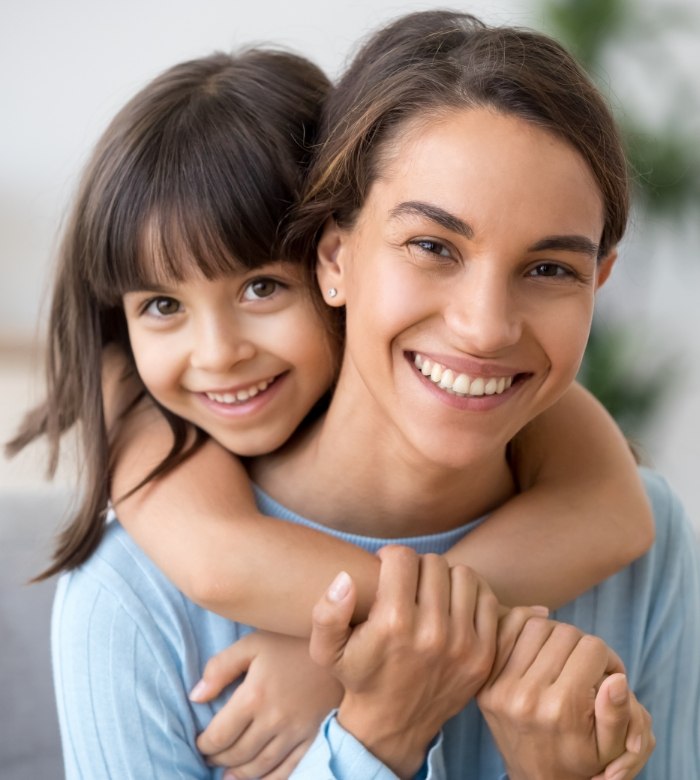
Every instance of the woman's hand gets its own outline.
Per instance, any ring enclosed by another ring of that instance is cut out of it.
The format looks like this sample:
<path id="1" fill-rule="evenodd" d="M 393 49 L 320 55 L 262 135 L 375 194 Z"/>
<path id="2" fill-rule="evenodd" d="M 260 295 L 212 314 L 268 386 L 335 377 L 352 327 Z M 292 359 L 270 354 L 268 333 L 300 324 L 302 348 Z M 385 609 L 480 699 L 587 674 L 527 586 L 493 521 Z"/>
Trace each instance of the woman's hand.
<path id="1" fill-rule="evenodd" d="M 635 777 L 654 747 L 648 715 L 628 690 L 621 660 L 600 639 L 584 634 L 573 626 L 538 618 L 514 625 L 509 615 L 501 620 L 497 653 L 491 677 L 479 693 L 477 700 L 506 763 L 510 780 L 525 780 L 534 777 L 556 780 L 588 780 L 593 777 L 619 780 L 613 772 L 621 772 L 619 779 Z"/>
<path id="2" fill-rule="evenodd" d="M 259 631 L 245 637 L 211 659 L 204 670 L 203 678 L 190 695 L 193 701 L 202 702 L 214 698 L 229 684 L 245 673 L 245 678 L 198 739 L 197 746 L 212 764 L 230 767 L 230 776 L 243 780 L 249 778 L 286 779 L 311 744 L 322 721 L 340 701 L 343 689 L 331 675 L 310 660 L 307 640 Z"/>
<path id="3" fill-rule="evenodd" d="M 495 653 L 498 603 L 490 589 L 473 571 L 461 565 L 450 569 L 443 557 L 433 555 L 419 556 L 408 548 L 393 546 L 380 550 L 381 567 L 376 600 L 365 622 L 352 629 L 350 624 L 355 598 L 354 585 L 346 573 L 339 575 L 314 610 L 310 652 L 313 659 L 333 672 L 346 690 L 338 712 L 338 722 L 370 751 L 401 777 L 411 777 L 421 768 L 428 745 L 446 721 L 464 707 L 488 677 Z"/>

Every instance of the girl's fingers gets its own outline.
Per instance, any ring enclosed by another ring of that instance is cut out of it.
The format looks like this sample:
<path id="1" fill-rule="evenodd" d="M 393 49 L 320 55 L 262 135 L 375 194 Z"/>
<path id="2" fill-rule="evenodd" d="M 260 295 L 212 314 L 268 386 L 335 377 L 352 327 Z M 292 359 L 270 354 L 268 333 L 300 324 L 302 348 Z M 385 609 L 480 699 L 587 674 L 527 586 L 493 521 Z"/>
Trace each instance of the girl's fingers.
<path id="1" fill-rule="evenodd" d="M 202 679 L 194 686 L 189 695 L 190 700 L 196 703 L 206 702 L 216 697 L 224 688 L 232 683 L 246 672 L 255 656 L 254 641 L 254 635 L 252 634 L 239 640 L 211 658 L 206 665 L 203 672 Z"/>
<path id="2" fill-rule="evenodd" d="M 311 745 L 311 741 L 307 739 L 292 750 L 283 762 L 266 774 L 260 776 L 260 780 L 288 780 L 292 772 L 301 760 Z"/>
<path id="3" fill-rule="evenodd" d="M 314 607 L 312 614 L 312 628 L 309 647 L 310 656 L 315 662 L 324 667 L 331 667 L 340 661 L 352 630 L 350 625 L 357 598 L 356 589 L 350 576 L 345 572 L 340 572 Z"/>
<path id="4" fill-rule="evenodd" d="M 211 720 L 204 731 L 198 737 L 196 743 L 198 749 L 205 757 L 212 757 L 220 754 L 234 745 L 249 728 L 253 722 L 252 712 L 246 707 L 240 705 L 240 687 L 234 693 L 230 700 L 224 706 Z"/>
<path id="5" fill-rule="evenodd" d="M 248 737 L 252 729 L 250 728 L 236 746 L 215 757 L 215 763 L 220 766 L 229 767 L 229 774 L 233 773 L 240 780 L 246 780 L 260 777 L 270 773 L 284 763 L 299 744 L 299 739 L 290 734 L 275 734 L 267 740 L 262 733 Z"/>

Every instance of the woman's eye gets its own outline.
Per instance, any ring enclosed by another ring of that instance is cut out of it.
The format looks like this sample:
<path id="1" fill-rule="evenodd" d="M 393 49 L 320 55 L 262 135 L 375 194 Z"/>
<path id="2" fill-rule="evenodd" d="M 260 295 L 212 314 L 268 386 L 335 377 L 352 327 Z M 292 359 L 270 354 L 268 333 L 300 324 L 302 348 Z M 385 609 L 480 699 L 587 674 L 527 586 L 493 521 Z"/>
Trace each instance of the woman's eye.
<path id="1" fill-rule="evenodd" d="M 277 292 L 281 285 L 278 281 L 270 278 L 260 278 L 251 281 L 246 287 L 243 294 L 244 300 L 253 301 L 269 298 Z"/>
<path id="2" fill-rule="evenodd" d="M 178 313 L 181 309 L 181 305 L 179 301 L 173 298 L 164 296 L 160 296 L 149 301 L 144 308 L 144 312 L 153 316 L 160 317 L 167 317 Z"/>
<path id="3" fill-rule="evenodd" d="M 550 262 L 542 262 L 533 267 L 530 272 L 530 275 L 535 277 L 554 278 L 567 278 L 573 276 L 573 272 L 569 269 L 559 264 Z"/>
<path id="4" fill-rule="evenodd" d="M 451 253 L 448 247 L 444 244 L 438 241 L 431 239 L 417 239 L 410 242 L 410 245 L 424 254 L 434 255 L 443 258 L 447 259 L 451 258 Z"/>

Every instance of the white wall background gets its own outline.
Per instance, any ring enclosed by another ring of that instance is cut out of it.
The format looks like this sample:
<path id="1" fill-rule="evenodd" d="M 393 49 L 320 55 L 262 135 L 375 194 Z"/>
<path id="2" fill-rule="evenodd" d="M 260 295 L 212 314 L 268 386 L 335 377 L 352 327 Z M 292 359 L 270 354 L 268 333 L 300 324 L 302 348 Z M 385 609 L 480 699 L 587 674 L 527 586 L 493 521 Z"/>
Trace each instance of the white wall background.
<path id="1" fill-rule="evenodd" d="M 180 60 L 249 43 L 277 42 L 306 54 L 335 76 L 356 40 L 384 20 L 407 11 L 444 5 L 438 2 L 375 0 L 259 0 L 253 3 L 228 0 L 122 0 L 118 3 L 98 0 L 3 0 L 0 14 L 0 346 L 15 348 L 13 361 L 5 348 L 0 374 L 3 422 L 0 433 L 9 433 L 27 399 L 27 384 L 13 370 L 18 346 L 25 349 L 35 335 L 46 298 L 51 257 L 60 222 L 85 157 L 115 111 L 156 73 Z M 671 480 L 700 526 L 700 313 L 699 214 L 683 230 L 677 226 L 649 231 L 639 224 L 633 228 L 613 292 L 606 293 L 608 309 L 624 308 L 656 335 L 649 352 L 677 353 L 683 379 L 645 444 L 655 463 Z M 651 117 L 660 116 L 659 103 L 673 85 L 658 83 L 655 58 L 670 59 L 681 80 L 699 85 L 694 73 L 700 72 L 700 33 L 687 28 L 662 41 L 649 38 L 628 41 L 610 59 L 609 70 L 619 98 L 632 102 Z M 490 21 L 543 26 L 535 2 L 480 0 L 446 3 L 469 10 Z M 21 461 L 7 481 L 27 480 L 28 461 Z M 660 0 L 631 0 L 648 9 L 671 4 Z M 700 117 L 688 116 L 686 120 L 700 141 Z M 674 4 L 694 9 L 697 0 L 677 0 Z M 624 266 L 625 255 L 636 262 Z M 646 256 L 648 263 L 638 264 L 638 257 Z"/>

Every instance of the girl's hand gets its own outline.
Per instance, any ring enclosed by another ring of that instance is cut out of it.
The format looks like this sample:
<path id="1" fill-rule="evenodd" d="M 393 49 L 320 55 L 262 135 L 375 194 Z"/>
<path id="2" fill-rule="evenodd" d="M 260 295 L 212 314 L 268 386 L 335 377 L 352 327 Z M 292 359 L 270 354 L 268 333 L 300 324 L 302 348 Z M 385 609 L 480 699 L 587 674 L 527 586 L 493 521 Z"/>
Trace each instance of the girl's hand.
<path id="1" fill-rule="evenodd" d="M 477 699 L 505 761 L 511 780 L 535 777 L 557 780 L 588 780 L 593 777 L 613 778 L 604 768 L 615 759 L 623 761 L 615 766 L 624 772 L 621 777 L 633 777 L 647 759 L 653 745 L 646 713 L 627 691 L 622 662 L 600 639 L 584 634 L 572 626 L 538 618 L 513 626 L 507 615 L 500 625 L 497 655 L 491 678 L 480 692 Z M 646 746 L 637 743 L 638 734 L 646 734 Z"/>
<path id="2" fill-rule="evenodd" d="M 380 550 L 381 566 L 377 595 L 366 622 L 352 629 L 350 623 L 355 601 L 354 584 L 346 573 L 340 574 L 314 609 L 310 652 L 313 659 L 333 672 L 344 686 L 345 693 L 338 712 L 338 722 L 376 756 L 401 777 L 411 777 L 421 768 L 428 745 L 446 721 L 463 707 L 488 678 L 495 652 L 498 602 L 489 588 L 474 572 L 461 565 L 450 569 L 443 557 L 433 555 L 419 556 L 408 548 L 393 546 Z"/>
<path id="3" fill-rule="evenodd" d="M 288 777 L 315 737 L 319 726 L 330 710 L 340 702 L 343 690 L 331 675 L 310 660 L 307 640 L 258 631 L 245 637 L 211 659 L 206 666 L 202 679 L 193 690 L 190 698 L 197 702 L 207 701 L 215 697 L 229 684 L 245 673 L 245 678 L 198 739 L 197 746 L 212 764 L 230 767 L 226 777 L 280 780 Z"/>

